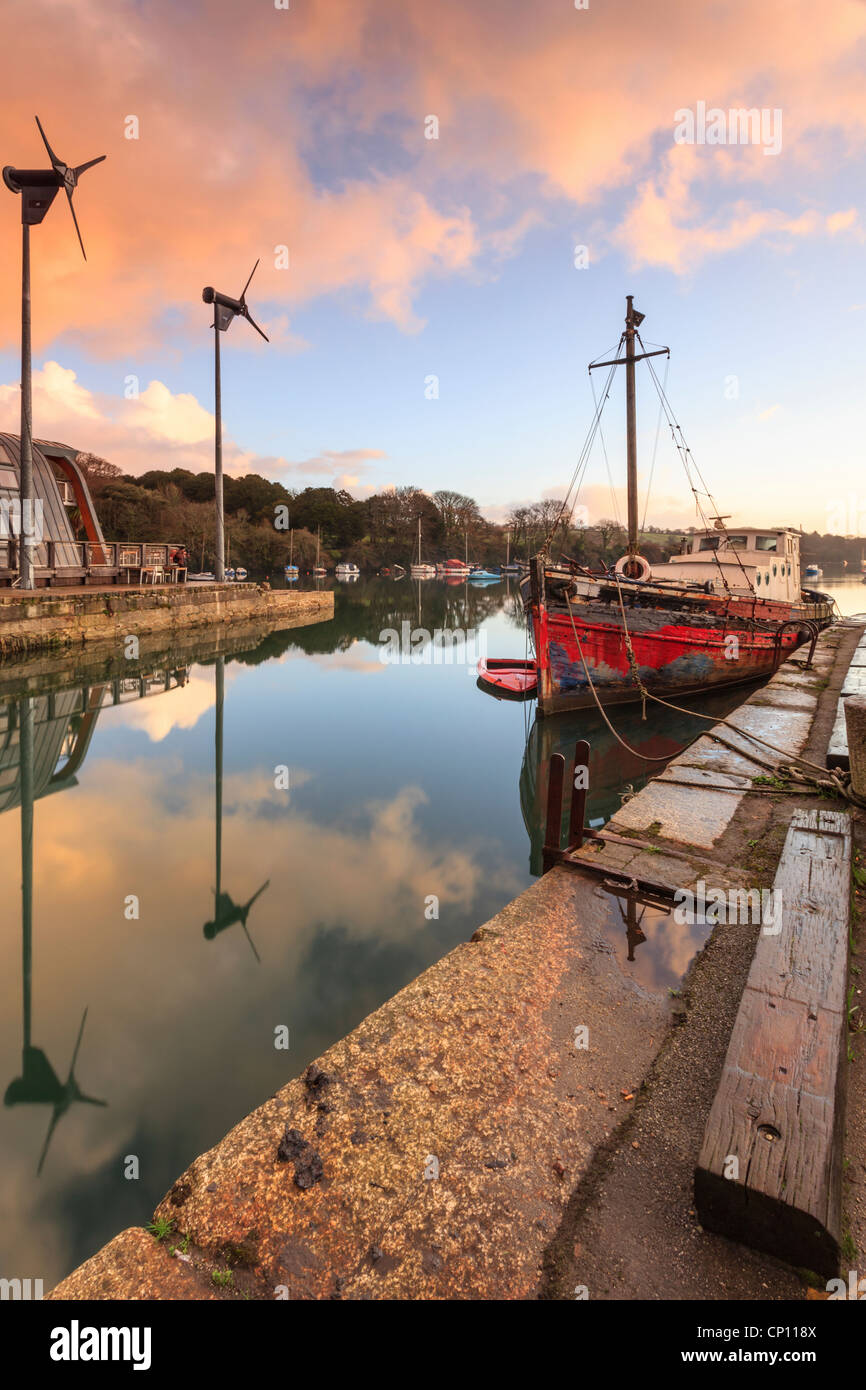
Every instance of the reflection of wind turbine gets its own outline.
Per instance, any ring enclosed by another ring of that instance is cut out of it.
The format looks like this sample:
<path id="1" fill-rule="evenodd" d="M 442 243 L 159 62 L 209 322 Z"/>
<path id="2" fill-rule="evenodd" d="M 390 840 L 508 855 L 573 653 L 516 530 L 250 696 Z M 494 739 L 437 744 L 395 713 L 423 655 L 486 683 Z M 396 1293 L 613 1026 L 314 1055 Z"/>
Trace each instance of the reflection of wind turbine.
<path id="1" fill-rule="evenodd" d="M 10 1107 L 19 1104 L 50 1104 L 54 1108 L 36 1173 L 41 1174 L 53 1132 L 58 1122 L 75 1101 L 101 1106 L 108 1103 L 82 1093 L 73 1075 L 88 1012 L 85 1007 L 66 1082 L 61 1082 L 43 1050 L 31 1044 L 33 833 L 34 780 L 34 708 L 30 697 L 25 697 L 19 704 L 19 755 L 21 802 L 23 1019 L 22 1075 L 9 1083 L 4 1096 L 4 1105 Z"/>
<path id="2" fill-rule="evenodd" d="M 214 919 L 205 923 L 203 929 L 204 936 L 209 940 L 240 921 L 256 959 L 261 964 L 260 958 L 246 925 L 249 912 L 253 904 L 269 885 L 269 879 L 257 890 L 245 905 L 236 904 L 228 893 L 223 892 L 221 886 L 222 830 L 223 738 L 224 706 L 224 656 L 218 656 L 216 665 L 215 769 L 216 831 L 216 875 Z"/>

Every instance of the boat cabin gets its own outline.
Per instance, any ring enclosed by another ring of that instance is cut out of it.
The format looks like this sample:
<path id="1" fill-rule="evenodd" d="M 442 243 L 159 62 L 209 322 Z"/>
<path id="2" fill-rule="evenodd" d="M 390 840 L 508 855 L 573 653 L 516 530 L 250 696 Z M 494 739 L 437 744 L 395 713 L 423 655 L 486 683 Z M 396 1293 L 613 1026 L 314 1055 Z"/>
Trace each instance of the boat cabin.
<path id="1" fill-rule="evenodd" d="M 724 530 L 706 529 L 685 537 L 680 554 L 672 556 L 667 563 L 652 565 L 652 579 L 709 584 L 721 592 L 728 588 L 732 593 L 749 594 L 752 590 L 759 599 L 799 601 L 801 591 L 800 554 L 800 533 L 789 528 L 730 528 Z"/>

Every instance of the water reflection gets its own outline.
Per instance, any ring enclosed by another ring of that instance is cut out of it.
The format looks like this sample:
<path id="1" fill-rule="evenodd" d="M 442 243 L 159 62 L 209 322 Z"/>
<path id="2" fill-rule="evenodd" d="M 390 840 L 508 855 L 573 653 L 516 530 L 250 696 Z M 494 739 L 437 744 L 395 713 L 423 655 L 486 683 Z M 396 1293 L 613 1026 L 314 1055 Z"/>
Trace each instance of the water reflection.
<path id="1" fill-rule="evenodd" d="M 216 658 L 215 679 L 216 696 L 215 713 L 215 790 L 216 832 L 216 868 L 214 893 L 215 907 L 214 919 L 205 923 L 203 933 L 206 939 L 211 940 L 220 933 L 240 922 L 257 962 L 261 963 L 259 954 L 247 927 L 247 921 L 251 907 L 269 885 L 269 879 L 256 891 L 245 905 L 235 904 L 230 895 L 222 890 L 223 771 L 224 704 L 225 700 L 225 658 L 220 656 Z"/>

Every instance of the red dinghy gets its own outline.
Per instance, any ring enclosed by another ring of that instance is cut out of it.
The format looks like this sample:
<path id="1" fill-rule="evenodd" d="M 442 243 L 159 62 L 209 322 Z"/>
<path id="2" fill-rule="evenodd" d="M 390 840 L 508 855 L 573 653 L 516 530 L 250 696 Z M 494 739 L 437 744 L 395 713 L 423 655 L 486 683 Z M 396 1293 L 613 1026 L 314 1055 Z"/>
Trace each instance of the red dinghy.
<path id="1" fill-rule="evenodd" d="M 502 698 L 525 700 L 535 696 L 537 689 L 537 676 L 535 660 L 513 659 L 481 659 L 477 666 L 479 686 L 487 692 Z"/>

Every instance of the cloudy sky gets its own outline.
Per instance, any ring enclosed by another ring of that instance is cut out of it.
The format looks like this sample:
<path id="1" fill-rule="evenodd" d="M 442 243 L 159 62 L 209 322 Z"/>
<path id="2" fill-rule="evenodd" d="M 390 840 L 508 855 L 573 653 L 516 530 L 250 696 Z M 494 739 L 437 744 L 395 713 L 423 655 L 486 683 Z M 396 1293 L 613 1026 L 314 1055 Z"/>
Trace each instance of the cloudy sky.
<path id="1" fill-rule="evenodd" d="M 392 483 L 455 488 L 476 496 L 486 513 L 564 490 L 594 410 L 586 363 L 617 343 L 628 292 L 645 315 L 644 339 L 672 347 L 667 388 L 688 441 L 724 512 L 745 520 L 866 533 L 862 418 L 866 312 L 864 186 L 866 6 L 855 0 L 729 0 L 724 4 L 631 0 L 438 0 L 223 0 L 5 0 L 1 162 L 37 168 L 45 158 L 33 116 L 37 112 L 58 155 L 72 164 L 106 153 L 106 163 L 84 175 L 75 199 L 89 260 L 83 262 L 67 210 L 59 199 L 34 235 L 34 433 L 105 455 L 125 469 L 212 466 L 212 336 L 203 285 L 238 294 L 256 257 L 262 258 L 249 299 L 271 345 L 237 321 L 224 340 L 224 415 L 231 471 L 256 470 L 294 486 L 339 483 L 359 495 Z M 0 238 L 6 281 L 0 320 L 0 426 L 17 432 L 19 204 L 0 186 Z M 679 144 L 677 111 L 752 107 L 767 112 L 766 139 Z M 681 524 L 695 519 L 679 462 L 661 430 L 648 520 Z M 623 474 L 623 382 L 614 385 L 604 439 L 615 484 Z M 639 384 L 642 477 L 649 475 L 658 421 L 657 402 L 647 379 Z M 592 520 L 616 506 L 599 446 L 591 463 L 585 500 Z"/>

